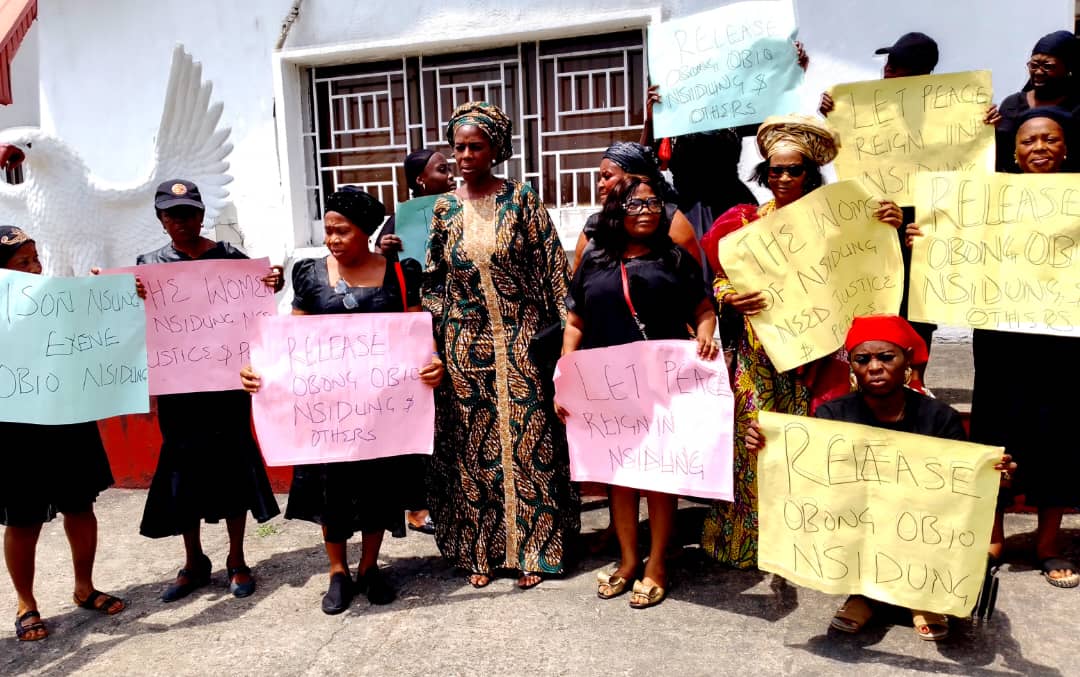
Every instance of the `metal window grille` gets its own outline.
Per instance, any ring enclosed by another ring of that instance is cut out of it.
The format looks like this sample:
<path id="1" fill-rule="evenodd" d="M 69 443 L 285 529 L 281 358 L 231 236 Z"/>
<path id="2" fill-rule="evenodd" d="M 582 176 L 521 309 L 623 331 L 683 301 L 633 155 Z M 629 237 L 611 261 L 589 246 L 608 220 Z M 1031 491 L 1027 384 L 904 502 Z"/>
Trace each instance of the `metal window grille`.
<path id="1" fill-rule="evenodd" d="M 603 151 L 615 140 L 637 140 L 643 115 L 645 86 L 644 32 L 637 30 L 613 34 L 531 42 L 470 53 L 411 56 L 385 61 L 309 69 L 306 73 L 308 100 L 304 102 L 305 145 L 308 155 L 307 190 L 312 221 L 320 221 L 322 199 L 342 185 L 356 185 L 378 197 L 392 214 L 395 204 L 409 198 L 402 163 L 408 153 L 425 147 L 453 157 L 443 135 L 447 119 L 457 105 L 472 100 L 485 100 L 500 106 L 514 122 L 514 157 L 496 169 L 503 176 L 531 182 L 558 221 L 560 209 L 596 207 L 598 166 Z"/>

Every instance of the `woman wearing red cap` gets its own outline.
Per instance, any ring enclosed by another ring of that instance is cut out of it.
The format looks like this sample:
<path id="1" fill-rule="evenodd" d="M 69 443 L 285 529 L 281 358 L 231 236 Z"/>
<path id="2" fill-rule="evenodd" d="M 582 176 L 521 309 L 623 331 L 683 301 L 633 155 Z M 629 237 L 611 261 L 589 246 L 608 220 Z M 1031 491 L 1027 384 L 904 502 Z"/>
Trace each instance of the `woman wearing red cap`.
<path id="1" fill-rule="evenodd" d="M 845 341 L 855 392 L 822 404 L 813 414 L 818 418 L 873 426 L 895 431 L 948 439 L 965 440 L 966 436 L 958 413 L 949 406 L 907 386 L 914 368 L 929 359 L 926 345 L 912 326 L 904 319 L 894 314 L 856 317 Z M 874 614 L 873 601 L 861 595 L 853 595 L 847 599 L 834 616 L 830 626 L 842 632 L 855 633 L 862 629 Z M 912 610 L 913 624 L 918 637 L 930 641 L 940 640 L 948 636 L 948 619 L 944 615 L 926 611 Z M 757 453 L 764 447 L 764 437 L 755 421 L 748 428 L 745 441 L 747 447 Z M 997 513 L 990 542 L 999 544 L 1003 539 L 1001 515 Z M 1003 480 L 1016 466 L 1007 454 L 994 469 L 1003 471 Z"/>

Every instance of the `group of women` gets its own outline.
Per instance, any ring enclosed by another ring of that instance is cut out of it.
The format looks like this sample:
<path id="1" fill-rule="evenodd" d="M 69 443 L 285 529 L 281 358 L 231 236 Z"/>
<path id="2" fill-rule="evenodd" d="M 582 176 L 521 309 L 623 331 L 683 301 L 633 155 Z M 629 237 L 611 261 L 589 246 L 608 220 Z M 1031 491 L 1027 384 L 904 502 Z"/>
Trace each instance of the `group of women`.
<path id="1" fill-rule="evenodd" d="M 754 420 L 759 410 L 808 415 L 954 439 L 966 437 L 957 412 L 924 394 L 917 375 L 929 358 L 927 342 L 899 315 L 856 318 L 843 349 L 794 371 L 777 371 L 748 321 L 767 304 L 761 291 L 735 288 L 716 256 L 719 239 L 807 195 L 823 183 L 821 168 L 835 157 L 840 140 L 821 119 L 797 115 L 770 117 L 755 132 L 762 159 L 751 177 L 774 197 L 759 207 L 745 187 L 729 195 L 730 168 L 720 170 L 715 187 L 692 139 L 678 139 L 671 167 L 679 193 L 668 183 L 650 146 L 620 141 L 606 151 L 599 167 L 600 212 L 589 219 L 576 249 L 573 273 L 551 219 L 531 185 L 498 178 L 492 170 L 512 155 L 510 120 L 490 103 L 466 103 L 454 111 L 445 131 L 461 181 L 456 187 L 445 155 L 427 150 L 410 155 L 404 166 L 413 195 L 437 194 L 425 262 L 399 257 L 401 240 L 385 227 L 373 252 L 368 241 L 384 221 L 385 207 L 365 192 L 345 187 L 325 199 L 325 258 L 299 261 L 292 267 L 293 314 L 429 311 L 434 316 L 433 356 L 419 375 L 437 393 L 436 450 L 426 467 L 407 457 L 295 467 L 285 516 L 320 525 L 328 558 L 329 584 L 321 609 L 340 614 L 359 593 L 375 604 L 391 603 L 396 593 L 377 565 L 384 532 L 432 529 L 440 552 L 479 589 L 509 570 L 525 590 L 567 570 L 571 543 L 579 528 L 579 504 L 560 420 L 571 415 L 554 401 L 551 368 L 559 354 L 644 340 L 694 340 L 702 360 L 728 353 L 736 402 L 735 501 L 716 503 L 703 525 L 702 548 L 718 561 L 741 569 L 755 566 L 757 558 L 756 457 L 764 442 Z M 208 583 L 212 566 L 199 541 L 200 523 L 225 520 L 231 542 L 225 565 L 233 595 L 254 593 L 256 583 L 243 557 L 243 531 L 248 512 L 260 522 L 279 513 L 251 431 L 249 395 L 234 391 L 161 397 L 158 406 L 164 443 L 140 530 L 149 537 L 182 535 L 187 560 L 161 599 L 177 600 Z M 1080 584 L 1080 572 L 1060 555 L 1058 536 L 1063 510 L 1078 503 L 1070 471 L 1080 461 L 1049 451 L 1065 418 L 1067 377 L 1024 368 L 1018 354 L 1063 354 L 1071 339 L 980 331 L 975 342 L 976 382 L 972 438 L 1008 449 L 997 467 L 1006 483 L 1040 508 L 1037 552 L 1049 582 L 1062 588 Z M 91 578 L 96 538 L 92 501 L 113 480 L 94 424 L 46 427 L 2 423 L 4 433 L 70 454 L 72 463 L 43 467 L 30 456 L 10 455 L 0 500 L 7 563 L 18 597 L 16 633 L 24 641 L 47 636 L 32 591 L 34 548 L 42 523 L 63 512 L 75 566 L 75 603 L 103 613 L 122 612 L 124 601 L 94 589 Z M 1071 112 L 1042 104 L 1071 102 L 1075 39 L 1056 34 L 1039 41 L 1029 66 L 1032 77 L 1017 115 L 1005 103 L 987 122 L 1012 127 L 1015 169 L 1044 174 L 1064 170 L 1072 123 Z M 629 606 L 642 609 L 661 603 L 670 584 L 665 562 L 674 529 L 677 496 L 609 486 L 611 521 L 621 552 L 615 570 L 597 574 L 597 595 L 608 600 L 630 591 Z M 141 264 L 244 256 L 228 245 L 200 237 L 203 209 L 196 185 L 180 180 L 161 184 L 154 206 L 171 243 L 138 259 Z M 15 227 L 0 227 L 0 266 L 40 273 L 34 240 Z M 857 632 L 873 615 L 873 601 L 853 596 L 836 612 L 832 627 Z M 910 242 L 921 235 L 897 205 L 883 201 L 874 216 Z M 922 639 L 940 640 L 949 631 L 946 617 L 914 609 L 914 629 Z M 649 505 L 649 556 L 638 551 L 638 505 L 643 492 Z M 724 162 L 738 162 L 738 144 L 721 132 L 700 143 L 727 149 Z M 347 559 L 346 541 L 359 531 L 363 552 L 354 577 Z M 243 388 L 257 398 L 262 382 L 255 364 L 239 374 Z M 991 564 L 1000 557 L 1003 538 L 999 513 L 990 550 Z M 263 281 L 277 291 L 283 286 L 282 269 L 273 267 Z M 712 219 L 704 229 L 688 215 Z"/>

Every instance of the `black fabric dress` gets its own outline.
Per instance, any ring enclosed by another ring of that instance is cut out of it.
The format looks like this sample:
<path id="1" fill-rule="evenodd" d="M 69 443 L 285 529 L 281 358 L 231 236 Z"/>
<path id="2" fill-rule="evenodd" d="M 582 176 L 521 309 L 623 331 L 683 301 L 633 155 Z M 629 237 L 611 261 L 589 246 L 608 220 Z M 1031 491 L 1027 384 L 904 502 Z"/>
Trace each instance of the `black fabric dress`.
<path id="1" fill-rule="evenodd" d="M 960 414 L 949 405 L 910 389 L 904 388 L 906 401 L 904 417 L 898 422 L 882 422 L 878 421 L 860 393 L 852 393 L 823 403 L 815 410 L 815 418 L 859 424 L 901 432 L 960 441 L 967 440 Z"/>
<path id="2" fill-rule="evenodd" d="M 703 299 L 712 298 L 696 260 L 680 247 L 674 244 L 668 252 L 655 252 L 625 261 L 631 302 L 650 340 L 671 339 L 689 339 L 696 309 Z M 582 318 L 584 327 L 581 349 L 614 346 L 644 339 L 624 297 L 621 272 L 618 262 L 611 261 L 601 252 L 593 250 L 585 255 L 572 280 L 567 301 L 567 308 Z"/>
<path id="3" fill-rule="evenodd" d="M 4 449 L 0 463 L 0 524 L 15 527 L 30 527 L 50 521 L 59 513 L 79 513 L 89 511 L 100 493 L 113 484 L 113 478 L 96 422 L 65 425 L 39 425 L 20 423 L 0 423 L 0 435 Z"/>
<path id="4" fill-rule="evenodd" d="M 915 223 L 916 216 L 915 207 L 905 205 L 902 209 L 902 225 L 897 231 L 900 243 L 904 272 L 904 281 L 900 308 L 898 314 L 908 320 L 909 293 L 910 289 L 912 249 L 907 245 L 906 230 L 906 224 Z M 912 327 L 923 340 L 928 350 L 931 348 L 933 335 L 937 328 L 937 324 L 920 322 L 911 322 Z"/>
<path id="5" fill-rule="evenodd" d="M 302 519 L 326 527 L 325 541 L 345 542 L 357 532 L 389 531 L 395 536 L 405 536 L 404 511 L 416 481 L 419 464 L 416 455 L 409 455 L 368 460 L 295 466 L 285 515 L 287 519 Z M 300 260 L 293 267 L 294 308 L 308 314 L 373 313 L 403 312 L 406 306 L 420 305 L 421 266 L 415 259 L 404 259 L 401 264 L 405 279 L 406 301 L 402 299 L 401 287 L 394 265 L 388 261 L 381 287 L 349 287 L 346 292 L 356 301 L 356 308 L 345 307 L 344 295 L 331 287 L 325 258 Z"/>
<path id="6" fill-rule="evenodd" d="M 265 522 L 280 513 L 268 479 L 261 455 L 252 433 L 250 395 L 241 390 L 160 395 L 157 399 L 159 425 L 163 439 L 159 460 L 148 494 L 140 529 L 142 535 L 152 538 L 174 536 L 197 528 L 201 521 L 214 523 L 250 512 L 258 522 Z M 194 260 L 169 245 L 138 257 L 138 265 L 189 261 Z M 244 254 L 227 243 L 220 242 L 197 259 L 248 259 Z"/>
<path id="7" fill-rule="evenodd" d="M 1072 447 L 1070 421 L 1076 413 L 1076 385 L 1080 380 L 1080 366 L 1074 356 L 1080 347 L 1080 340 L 1070 337 L 1028 334 L 976 329 L 973 333 L 973 349 L 975 372 L 970 425 L 972 440 L 980 443 L 1004 446 L 1018 464 L 1011 490 L 1013 494 L 1024 494 L 1026 504 L 1047 508 L 1080 506 L 1080 454 Z"/>

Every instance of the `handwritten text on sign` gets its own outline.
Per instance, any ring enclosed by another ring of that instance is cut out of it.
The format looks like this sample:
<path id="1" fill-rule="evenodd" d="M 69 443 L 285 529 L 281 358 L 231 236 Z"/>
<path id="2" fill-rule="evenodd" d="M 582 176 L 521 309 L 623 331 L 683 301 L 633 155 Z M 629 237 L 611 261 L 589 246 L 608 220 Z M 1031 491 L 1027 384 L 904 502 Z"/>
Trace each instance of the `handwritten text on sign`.
<path id="1" fill-rule="evenodd" d="M 833 594 L 859 594 L 901 606 L 960 616 L 967 615 L 976 602 L 982 582 L 1000 476 L 993 468 L 1003 449 L 846 423 L 760 412 L 760 424 L 767 444 L 758 456 L 759 568 L 778 574 L 798 584 Z"/>
<path id="2" fill-rule="evenodd" d="M 1034 333 L 1080 335 L 1080 176 L 1073 174 L 995 174 L 941 173 L 920 176 L 917 185 L 917 215 L 924 236 L 916 239 L 912 257 L 909 316 L 913 319 L 934 321 L 957 326 Z"/>
<path id="3" fill-rule="evenodd" d="M 591 481 L 675 494 L 732 501 L 733 399 L 723 361 L 706 362 L 697 357 L 695 341 L 645 341 L 612 347 L 577 351 L 560 358 L 555 376 L 556 400 L 568 411 L 567 430 L 573 481 Z"/>
<path id="4" fill-rule="evenodd" d="M 239 369 L 248 362 L 249 337 L 255 317 L 275 314 L 274 292 L 260 280 L 270 272 L 269 259 L 253 260 L 208 260 L 147 265 L 104 271 L 109 274 L 120 272 L 137 274 L 146 289 L 147 344 L 150 373 L 150 393 L 154 395 L 239 389 Z"/>
<path id="5" fill-rule="evenodd" d="M 782 372 L 834 352 L 841 346 L 854 316 L 898 312 L 902 294 L 903 266 L 896 229 L 875 220 L 872 215 L 879 203 L 855 181 L 844 181 L 817 189 L 805 197 L 725 237 L 719 244 L 719 258 L 728 277 L 741 293 L 763 291 L 770 305 L 762 313 L 751 317 L 751 322 L 771 361 Z"/>
<path id="6" fill-rule="evenodd" d="M 785 114 L 799 108 L 795 90 L 804 75 L 797 63 L 797 53 L 793 43 L 796 33 L 795 16 L 790 0 L 760 0 L 735 3 L 716 9 L 652 26 L 648 32 L 648 51 L 650 79 L 661 88 L 662 102 L 654 107 L 654 126 L 657 137 L 669 137 L 760 122 L 771 114 Z"/>
<path id="7" fill-rule="evenodd" d="M 264 458 L 272 466 L 351 461 L 406 454 L 432 454 L 434 435 L 434 399 L 432 389 L 420 382 L 419 371 L 432 359 L 432 325 L 429 313 L 399 313 L 264 317 L 257 320 L 251 350 L 252 366 L 262 377 L 262 389 L 253 398 L 253 416 Z"/>
<path id="8" fill-rule="evenodd" d="M 840 179 L 859 179 L 870 191 L 903 205 L 914 204 L 914 177 L 923 172 L 968 170 L 975 171 L 994 171 L 994 128 L 982 122 L 993 98 L 990 71 L 970 72 L 888 79 L 839 85 L 830 90 L 836 107 L 827 120 L 841 136 L 842 144 L 834 165 Z"/>
<path id="9" fill-rule="evenodd" d="M 0 420 L 40 424 L 66 424 L 100 419 L 130 413 L 146 413 L 149 409 L 144 315 L 141 301 L 136 295 L 133 275 L 80 278 L 54 278 L 0 269 Z"/>

